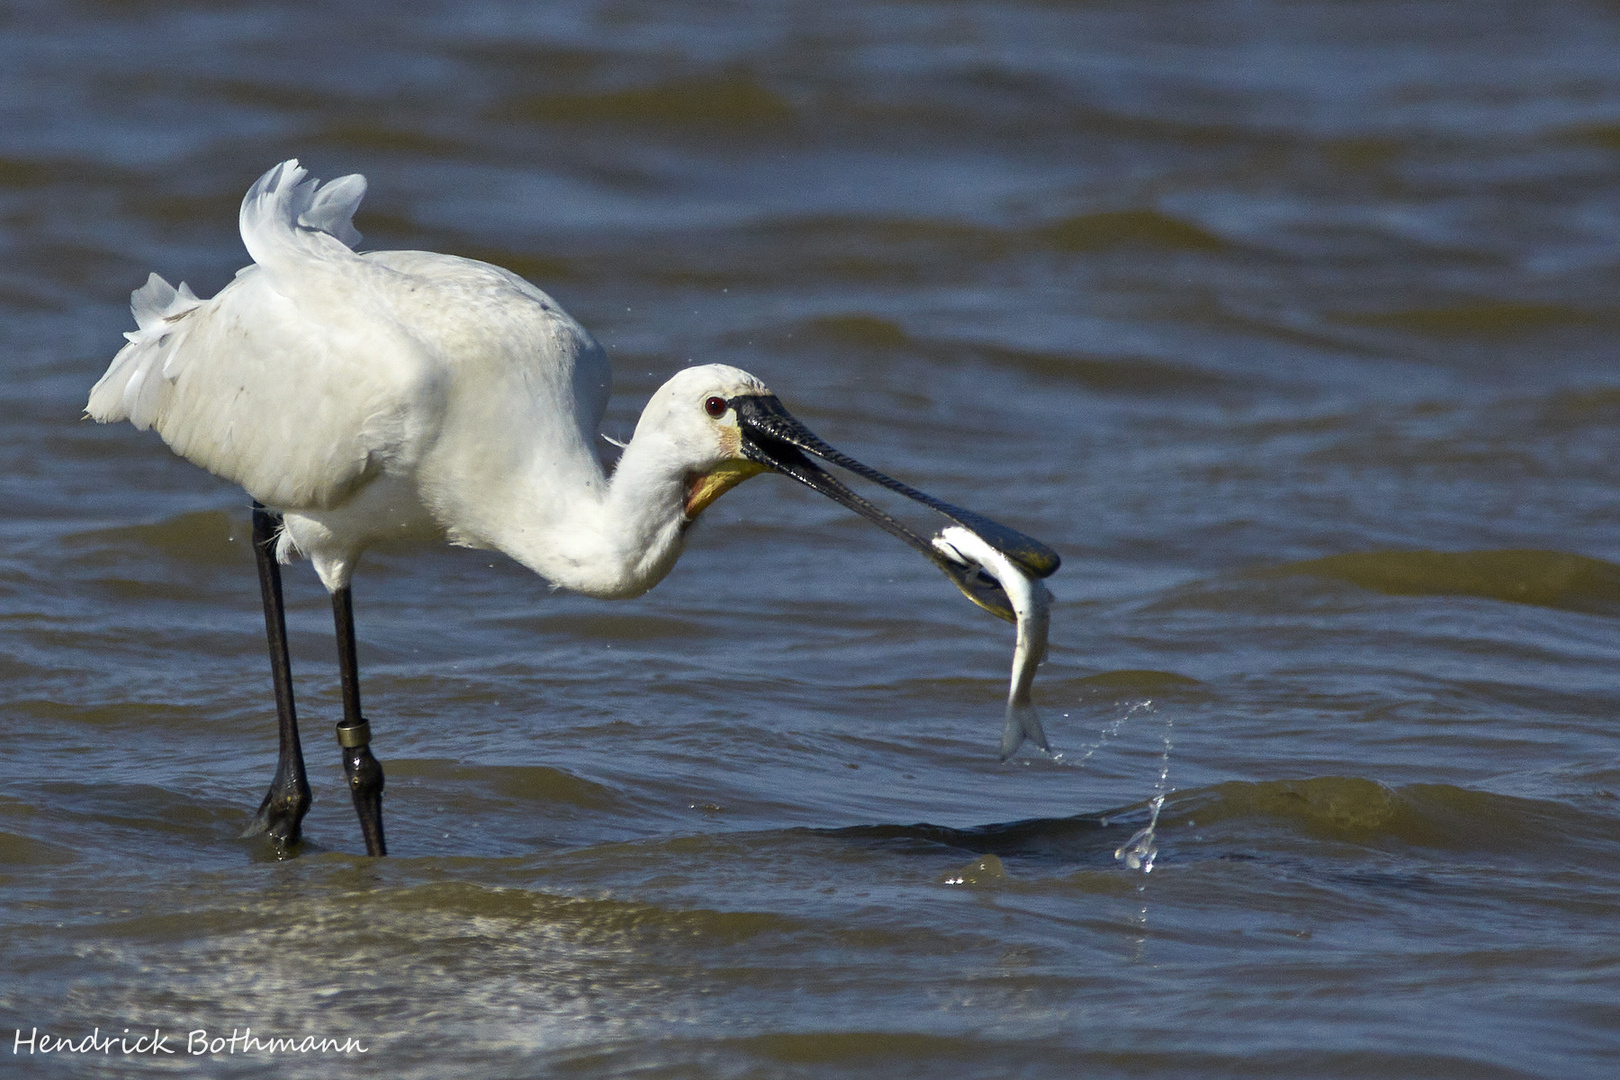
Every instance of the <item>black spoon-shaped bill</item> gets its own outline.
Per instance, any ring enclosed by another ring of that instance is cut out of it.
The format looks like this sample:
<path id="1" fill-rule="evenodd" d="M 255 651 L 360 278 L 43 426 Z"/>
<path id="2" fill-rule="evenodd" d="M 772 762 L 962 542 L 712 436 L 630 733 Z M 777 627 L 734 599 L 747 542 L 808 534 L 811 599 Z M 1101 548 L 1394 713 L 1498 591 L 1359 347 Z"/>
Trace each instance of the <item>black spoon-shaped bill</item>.
<path id="1" fill-rule="evenodd" d="M 743 434 L 742 451 L 749 459 L 801 482 L 865 517 L 931 559 L 973 602 L 1005 620 L 1017 621 L 1010 602 L 1000 584 L 977 567 L 965 567 L 936 550 L 930 542 L 859 495 L 806 457 L 805 451 L 929 507 L 975 533 L 1032 577 L 1045 578 L 1057 570 L 1061 561 L 1057 553 L 1041 542 L 981 515 L 930 496 L 884 474 L 829 446 L 789 413 L 774 395 L 741 395 L 730 400 Z"/>

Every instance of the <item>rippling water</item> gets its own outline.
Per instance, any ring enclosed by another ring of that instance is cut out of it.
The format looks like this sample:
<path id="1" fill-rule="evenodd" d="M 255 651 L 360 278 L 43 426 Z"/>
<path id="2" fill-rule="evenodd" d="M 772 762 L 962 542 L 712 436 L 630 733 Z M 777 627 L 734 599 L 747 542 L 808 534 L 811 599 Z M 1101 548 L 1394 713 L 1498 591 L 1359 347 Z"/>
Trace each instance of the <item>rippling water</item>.
<path id="1" fill-rule="evenodd" d="M 1605 1077 L 1620 1059 L 1620 640 L 1620 371 L 1620 11 L 1601 3 L 646 3 L 180 4 L 16 2 L 0 11 L 0 725 L 0 1047 L 44 1075 L 162 1070 L 276 1075 Z M 372 192 L 357 221 L 369 246 L 439 249 L 501 262 L 547 288 L 607 345 L 619 380 L 607 430 L 625 437 L 649 392 L 689 359 L 754 370 L 827 440 L 929 491 L 1002 518 L 1061 549 L 1052 654 L 1035 687 L 1060 759 L 995 760 L 1012 631 L 973 609 L 923 561 L 838 507 L 777 478 L 754 480 L 709 509 L 675 574 L 645 598 L 610 605 L 556 592 L 501 557 L 450 550 L 369 553 L 355 585 L 367 703 L 388 777 L 389 860 L 365 860 L 328 727 L 339 711 L 327 602 L 307 566 L 288 570 L 292 649 L 317 800 L 295 859 L 238 837 L 273 771 L 274 725 L 244 497 L 132 430 L 80 421 L 84 397 L 131 325 L 125 297 L 152 270 L 212 293 L 244 262 L 234 209 L 260 171 L 294 155 L 325 177 L 364 171 Z M 366 1051 L 188 1056 L 188 1032 L 357 1040 Z M 17 1038 L 123 1033 L 174 1032 L 171 1057 L 19 1050 Z"/>

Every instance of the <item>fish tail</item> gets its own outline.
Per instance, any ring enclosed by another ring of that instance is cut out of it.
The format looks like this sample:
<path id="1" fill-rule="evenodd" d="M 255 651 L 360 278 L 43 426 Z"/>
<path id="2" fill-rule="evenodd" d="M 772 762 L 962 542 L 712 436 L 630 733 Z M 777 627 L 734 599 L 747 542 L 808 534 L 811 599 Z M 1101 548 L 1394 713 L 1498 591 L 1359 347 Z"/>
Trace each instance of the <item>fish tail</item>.
<path id="1" fill-rule="evenodd" d="M 1000 748 L 1000 759 L 1005 762 L 1028 739 L 1044 752 L 1050 753 L 1050 746 L 1034 704 L 1008 704 Z"/>

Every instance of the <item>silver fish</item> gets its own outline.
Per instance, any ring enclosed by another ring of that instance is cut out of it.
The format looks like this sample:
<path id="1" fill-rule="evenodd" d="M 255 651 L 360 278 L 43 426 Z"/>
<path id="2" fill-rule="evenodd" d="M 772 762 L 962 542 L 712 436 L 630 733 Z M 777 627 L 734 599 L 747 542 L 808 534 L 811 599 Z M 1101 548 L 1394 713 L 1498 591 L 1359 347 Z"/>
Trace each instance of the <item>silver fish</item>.
<path id="1" fill-rule="evenodd" d="M 953 525 L 945 528 L 932 542 L 936 550 L 964 566 L 977 567 L 996 579 L 1011 602 L 1017 621 L 1017 635 L 1000 754 L 1003 761 L 1012 755 L 1027 738 L 1043 751 L 1052 752 L 1037 711 L 1031 700 L 1031 689 L 1036 668 L 1046 658 L 1051 595 L 1042 582 L 1026 575 L 1004 555 L 967 528 Z"/>

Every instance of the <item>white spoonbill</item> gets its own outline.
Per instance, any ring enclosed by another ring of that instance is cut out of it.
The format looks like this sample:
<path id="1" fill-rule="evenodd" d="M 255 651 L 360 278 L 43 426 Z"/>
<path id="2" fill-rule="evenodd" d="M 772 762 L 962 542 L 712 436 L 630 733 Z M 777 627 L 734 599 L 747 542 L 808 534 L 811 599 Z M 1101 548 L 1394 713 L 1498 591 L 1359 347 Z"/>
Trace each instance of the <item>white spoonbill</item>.
<path id="1" fill-rule="evenodd" d="M 280 734 L 278 771 L 252 825 L 282 847 L 296 843 L 310 799 L 294 709 L 278 564 L 306 555 L 334 600 L 344 714 L 337 735 L 369 854 L 386 854 L 381 814 L 382 771 L 369 749 L 369 724 L 361 714 L 350 583 L 357 558 L 375 540 L 414 538 L 501 551 L 556 585 L 601 598 L 637 597 L 663 579 L 679 556 L 689 524 L 725 490 L 762 471 L 780 471 L 856 510 L 927 555 L 975 602 L 1006 619 L 1014 617 L 1006 594 L 992 578 L 947 557 L 809 460 L 806 451 L 921 502 L 971 530 L 1032 577 L 1055 572 L 1059 556 L 1030 537 L 909 488 L 828 447 L 791 416 L 757 378 L 732 366 L 710 365 L 683 369 L 654 393 L 610 476 L 595 446 L 609 394 L 610 371 L 603 351 L 585 330 L 538 288 L 502 268 L 461 257 L 417 251 L 357 251 L 353 217 L 367 186 L 358 174 L 321 185 L 292 159 L 268 171 L 249 189 L 240 209 L 240 233 L 253 262 L 211 300 L 153 276 L 131 296 L 137 328 L 89 394 L 88 416 L 155 429 L 176 454 L 246 489 L 254 502 L 254 545 L 263 597 Z"/>

